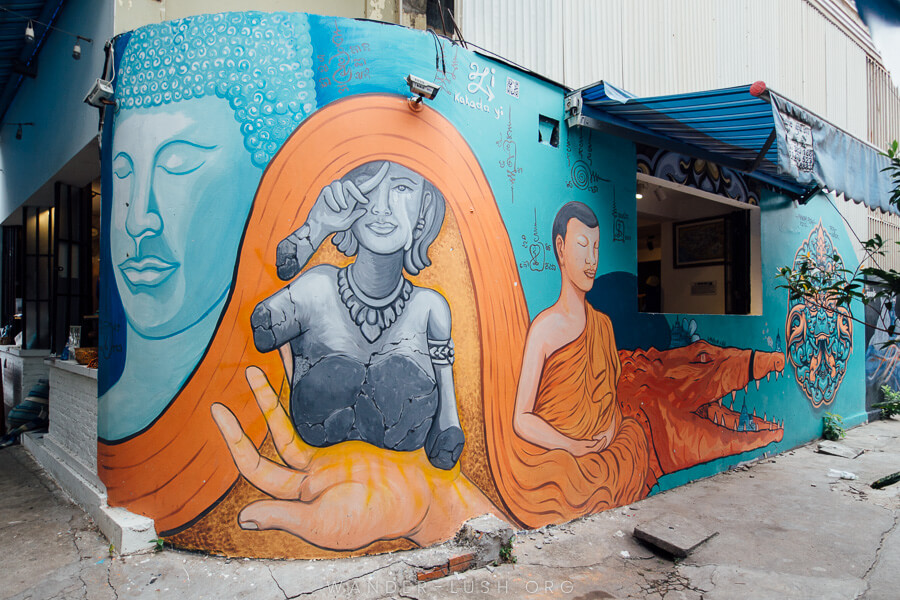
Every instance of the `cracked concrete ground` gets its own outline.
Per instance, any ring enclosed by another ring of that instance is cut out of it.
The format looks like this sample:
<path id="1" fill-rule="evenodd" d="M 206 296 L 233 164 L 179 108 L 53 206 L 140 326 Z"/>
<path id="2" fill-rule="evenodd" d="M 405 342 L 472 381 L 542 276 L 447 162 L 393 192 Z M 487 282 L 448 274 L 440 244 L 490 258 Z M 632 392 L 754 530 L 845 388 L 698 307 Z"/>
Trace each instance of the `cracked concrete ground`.
<path id="1" fill-rule="evenodd" d="M 30 599 L 257 598 L 524 598 L 571 598 L 579 600 L 614 598 L 691 599 L 789 598 L 894 600 L 900 587 L 900 484 L 874 491 L 868 483 L 900 469 L 900 420 L 893 419 L 850 430 L 845 445 L 866 451 L 854 460 L 815 453 L 815 443 L 656 495 L 644 501 L 567 524 L 518 534 L 513 548 L 518 562 L 465 572 L 418 585 L 414 574 L 467 551 L 450 545 L 377 557 L 319 561 L 293 561 L 226 559 L 170 550 L 149 554 L 110 558 L 108 545 L 81 510 L 73 506 L 21 447 L 0 450 L 0 598 Z M 679 562 L 657 554 L 631 537 L 634 524 L 674 513 L 720 533 Z M 858 481 L 828 478 L 829 468 L 858 474 Z"/>

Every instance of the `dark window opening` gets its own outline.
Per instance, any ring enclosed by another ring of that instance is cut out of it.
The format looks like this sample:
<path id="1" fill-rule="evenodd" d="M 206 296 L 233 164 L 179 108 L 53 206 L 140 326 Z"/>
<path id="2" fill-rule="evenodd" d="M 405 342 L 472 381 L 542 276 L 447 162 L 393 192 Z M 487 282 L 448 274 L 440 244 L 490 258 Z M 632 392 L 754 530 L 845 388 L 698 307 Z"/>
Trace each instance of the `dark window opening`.
<path id="1" fill-rule="evenodd" d="M 638 180 L 636 204 L 638 213 L 637 244 L 638 309 L 642 312 L 685 314 L 750 314 L 761 307 L 761 292 L 758 273 L 754 279 L 754 261 L 758 261 L 759 251 L 758 208 L 680 185 L 650 177 Z"/>

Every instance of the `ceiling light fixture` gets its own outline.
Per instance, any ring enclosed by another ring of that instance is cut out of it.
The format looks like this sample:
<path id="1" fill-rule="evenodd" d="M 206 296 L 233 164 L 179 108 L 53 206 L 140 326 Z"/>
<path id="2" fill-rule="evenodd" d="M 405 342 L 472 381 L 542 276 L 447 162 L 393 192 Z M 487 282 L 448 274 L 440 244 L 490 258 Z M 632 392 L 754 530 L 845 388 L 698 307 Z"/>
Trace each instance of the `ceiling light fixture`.
<path id="1" fill-rule="evenodd" d="M 92 39 L 77 34 L 52 25 L 53 21 L 51 18 L 50 23 L 45 23 L 32 18 L 27 15 L 9 9 L 4 6 L 0 6 L 0 11 L 8 14 L 27 22 L 25 32 L 25 37 L 26 43 L 32 43 L 35 39 L 35 32 L 34 25 L 35 23 L 44 27 L 40 41 L 38 43 L 42 43 L 48 31 L 57 31 L 75 38 L 75 42 L 72 54 L 73 58 L 77 60 L 80 59 L 82 53 L 81 42 L 92 43 Z"/>
<path id="2" fill-rule="evenodd" d="M 20 141 L 23 137 L 23 126 L 34 126 L 34 122 L 4 122 L 0 124 L 1 125 L 16 125 L 15 139 Z"/>

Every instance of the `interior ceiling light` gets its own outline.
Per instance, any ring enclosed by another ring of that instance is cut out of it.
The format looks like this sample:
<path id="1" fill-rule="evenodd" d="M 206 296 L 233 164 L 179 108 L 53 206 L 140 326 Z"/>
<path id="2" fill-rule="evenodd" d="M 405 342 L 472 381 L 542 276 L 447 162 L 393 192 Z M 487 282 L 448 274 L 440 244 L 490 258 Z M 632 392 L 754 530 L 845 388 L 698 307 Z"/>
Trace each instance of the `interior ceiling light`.
<path id="1" fill-rule="evenodd" d="M 35 36 L 34 23 L 43 26 L 42 37 L 42 42 L 48 31 L 57 31 L 75 38 L 75 42 L 72 53 L 73 58 L 76 60 L 80 59 L 82 52 L 81 42 L 92 43 L 92 39 L 77 34 L 54 26 L 52 18 L 49 24 L 31 18 L 27 15 L 12 10 L 4 6 L 0 5 L 0 12 L 6 13 L 16 18 L 26 21 L 25 37 L 26 43 L 30 43 L 34 42 Z"/>
<path id="2" fill-rule="evenodd" d="M 23 136 L 23 126 L 32 126 L 35 124 L 32 122 L 4 122 L 0 125 L 15 125 L 16 127 L 15 140 L 21 140 Z"/>
<path id="3" fill-rule="evenodd" d="M 640 193 L 636 193 L 635 197 L 639 200 L 643 198 L 643 194 Z"/>

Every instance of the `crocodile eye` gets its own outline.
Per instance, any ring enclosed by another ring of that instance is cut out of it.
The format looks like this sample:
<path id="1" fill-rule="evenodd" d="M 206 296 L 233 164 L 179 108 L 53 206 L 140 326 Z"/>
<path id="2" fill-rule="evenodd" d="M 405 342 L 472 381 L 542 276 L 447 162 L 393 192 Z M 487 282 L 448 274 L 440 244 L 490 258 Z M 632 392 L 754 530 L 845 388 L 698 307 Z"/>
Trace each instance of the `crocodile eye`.
<path id="1" fill-rule="evenodd" d="M 712 357 L 706 352 L 700 352 L 695 358 L 692 363 L 706 364 L 712 362 Z"/>

